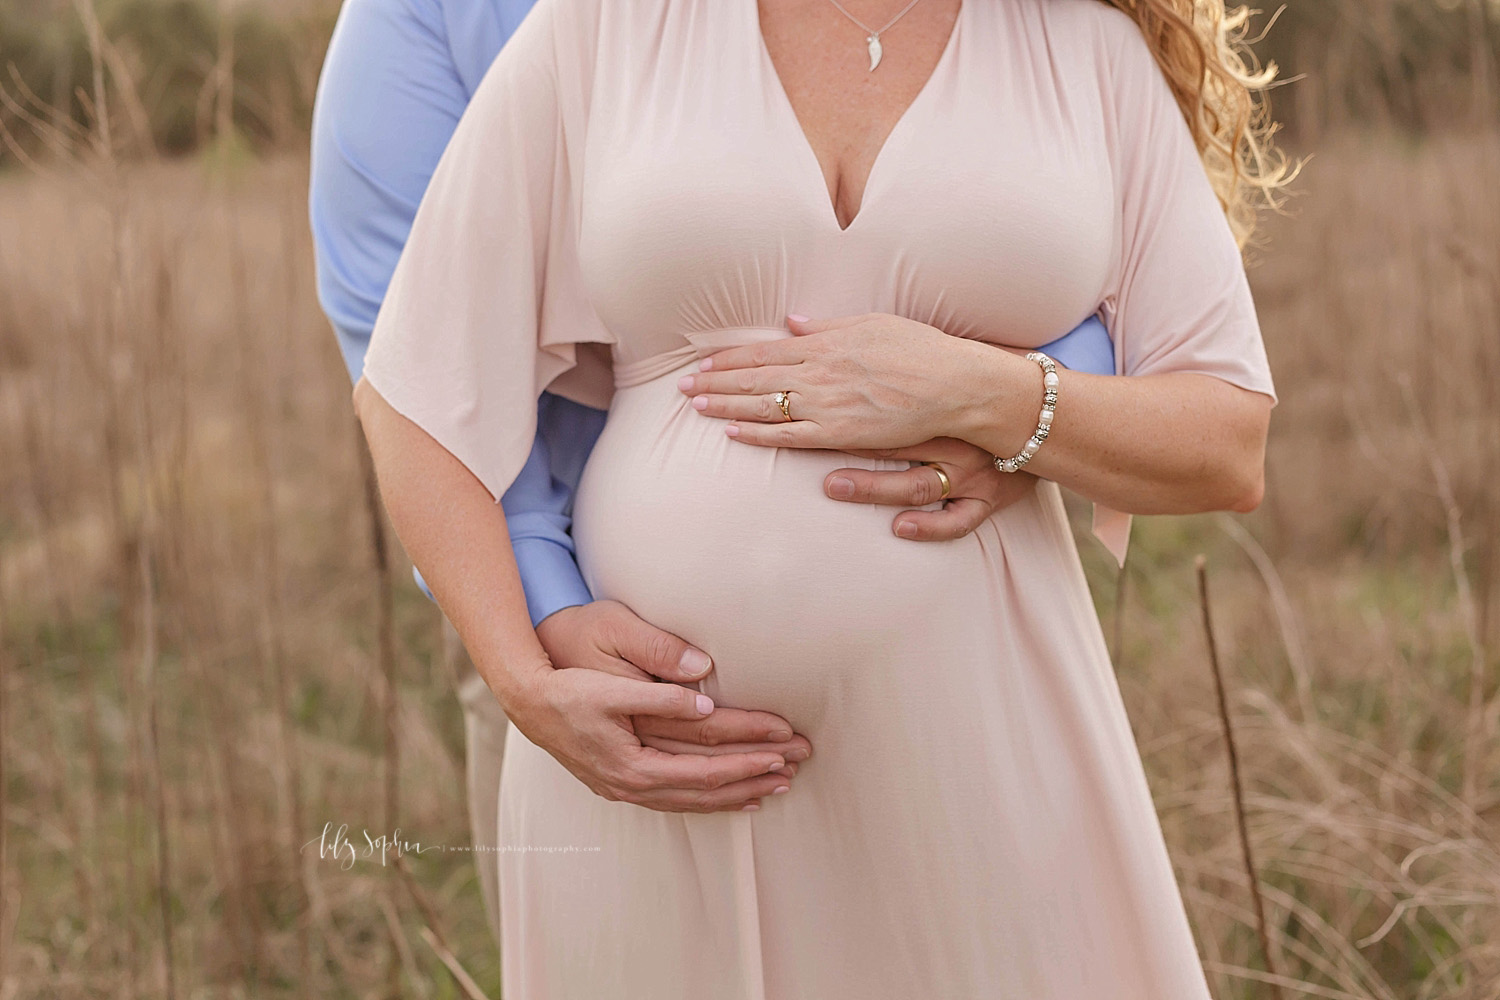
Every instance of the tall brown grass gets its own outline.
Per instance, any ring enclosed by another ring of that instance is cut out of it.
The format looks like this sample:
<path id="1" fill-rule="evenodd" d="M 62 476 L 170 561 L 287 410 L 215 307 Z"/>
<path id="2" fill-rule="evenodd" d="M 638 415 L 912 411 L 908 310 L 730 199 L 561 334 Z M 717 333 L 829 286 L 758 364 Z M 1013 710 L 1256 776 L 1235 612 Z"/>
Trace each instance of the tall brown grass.
<path id="1" fill-rule="evenodd" d="M 495 996 L 498 974 L 467 847 L 460 719 L 437 611 L 416 592 L 373 507 L 343 370 L 314 297 L 303 156 L 119 161 L 104 120 L 77 134 L 70 157 L 0 176 L 0 234 L 0 293 L 0 955 L 0 997 Z M 1267 503 L 1251 518 L 1142 519 L 1128 571 L 1118 579 L 1092 543 L 1081 542 L 1158 806 L 1216 997 L 1262 997 L 1273 980 L 1287 997 L 1478 1000 L 1500 997 L 1500 706 L 1495 679 L 1500 613 L 1500 192 L 1500 127 L 1322 126 L 1288 218 L 1277 219 L 1251 276 L 1283 403 L 1274 414 Z M 1263 962 L 1198 602 L 1193 556 L 1202 551 L 1213 575 L 1213 618 L 1244 794 L 1244 835 L 1256 859 L 1275 976 Z M 364 830 L 454 848 L 344 864 L 317 851 L 324 831 L 343 825 L 361 850 Z"/>
<path id="2" fill-rule="evenodd" d="M 113 222 L 93 177 L 9 178 L 0 183 L 0 227 L 60 237 L 0 249 L 0 336 L 7 348 L 0 376 L 0 593 L 4 593 L 9 821 L 8 974 L 26 997 L 110 994 L 133 969 L 137 996 L 164 995 L 167 926 L 171 926 L 180 994 L 233 982 L 293 995 L 354 995 L 386 982 L 391 933 L 374 897 L 395 889 L 377 857 L 346 871 L 316 855 L 323 824 L 348 824 L 357 845 L 398 825 L 426 843 L 466 845 L 460 726 L 449 676 L 431 668 L 442 644 L 435 610 L 410 587 L 377 575 L 347 380 L 313 295 L 304 212 L 305 165 L 291 161 L 261 164 L 240 175 L 210 176 L 192 162 L 118 169 L 124 214 L 118 261 L 108 247 Z M 494 963 L 466 854 L 424 854 L 413 862 L 453 924 L 445 930 L 476 967 Z M 390 677 L 379 672 L 378 602 L 391 591 Z M 401 808 L 387 807 L 386 759 L 400 761 Z M 105 339 L 112 276 L 122 284 L 116 338 Z M 153 705 L 160 757 L 153 780 L 145 761 Z M 386 749 L 386 701 L 401 752 Z M 165 926 L 154 897 L 160 879 L 167 897 Z M 409 933 L 425 923 L 403 905 Z"/>

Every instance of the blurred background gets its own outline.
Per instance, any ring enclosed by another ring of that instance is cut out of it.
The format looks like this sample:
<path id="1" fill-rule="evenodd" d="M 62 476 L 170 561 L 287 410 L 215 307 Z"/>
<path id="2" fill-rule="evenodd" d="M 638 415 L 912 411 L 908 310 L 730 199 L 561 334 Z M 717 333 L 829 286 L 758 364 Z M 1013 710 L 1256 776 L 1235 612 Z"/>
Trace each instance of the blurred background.
<path id="1" fill-rule="evenodd" d="M 498 969 L 468 847 L 461 716 L 454 694 L 455 649 L 380 517 L 332 334 L 317 306 L 305 206 L 308 119 L 321 58 L 338 9 L 331 0 L 0 0 L 0 857 L 0 997 L 497 997 Z M 1270 217 L 1250 270 L 1282 403 L 1274 414 L 1266 502 L 1251 517 L 1138 518 L 1130 565 L 1120 574 L 1078 521 L 1081 549 L 1215 996 L 1403 999 L 1500 997 L 1500 656 L 1500 3 L 1495 0 L 1291 0 L 1256 48 L 1288 81 L 1271 96 L 1287 150 L 1308 160 L 1282 215 Z M 1193 561 L 1201 553 L 1244 796 L 1238 813 Z M 399 830 L 437 851 L 364 857 L 365 840 Z M 1252 848 L 1270 952 L 1260 943 L 1237 816 Z M 320 856 L 342 825 L 360 857 Z"/>

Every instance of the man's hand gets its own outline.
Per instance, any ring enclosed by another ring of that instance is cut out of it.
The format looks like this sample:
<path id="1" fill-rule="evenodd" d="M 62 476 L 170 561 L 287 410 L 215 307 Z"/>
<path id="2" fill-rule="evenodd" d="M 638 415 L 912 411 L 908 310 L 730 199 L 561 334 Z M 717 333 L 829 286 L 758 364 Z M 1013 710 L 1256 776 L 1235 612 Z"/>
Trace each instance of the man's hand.
<path id="1" fill-rule="evenodd" d="M 558 673 L 574 668 L 608 674 L 647 688 L 633 692 L 623 685 L 597 686 L 577 677 L 577 689 L 557 688 L 568 697 L 613 698 L 611 708 L 618 711 L 636 695 L 654 705 L 664 698 L 665 712 L 637 711 L 628 716 L 630 741 L 618 744 L 613 733 L 591 752 L 619 753 L 621 760 L 596 762 L 599 770 L 612 773 L 615 766 L 638 767 L 637 780 L 648 772 L 662 779 L 661 758 L 673 754 L 715 759 L 690 762 L 686 773 L 694 782 L 739 773 L 733 769 L 756 762 L 752 780 L 734 779 L 738 787 L 720 788 L 706 798 L 712 808 L 685 806 L 683 792 L 703 792 L 698 784 L 676 787 L 631 788 L 628 781 L 613 786 L 603 773 L 593 781 L 554 752 L 584 782 L 606 797 L 637 801 L 632 795 L 645 796 L 639 804 L 671 810 L 722 811 L 757 805 L 757 798 L 787 784 L 812 751 L 807 738 L 794 734 L 788 721 L 772 713 L 714 706 L 709 713 L 696 712 L 696 693 L 676 685 L 696 683 L 713 669 L 709 656 L 674 635 L 651 626 L 618 601 L 600 601 L 558 610 L 538 624 L 536 633 Z M 786 764 L 771 774 L 764 774 L 772 754 Z M 657 679 L 675 683 L 670 687 L 652 683 Z M 588 771 L 596 768 L 580 760 L 579 765 Z M 605 709 L 600 703 L 587 711 Z"/>
<path id="2" fill-rule="evenodd" d="M 635 733 L 631 719 L 639 714 L 697 722 L 715 711 L 710 698 L 680 685 L 628 679 L 597 670 L 547 668 L 527 672 L 523 689 L 515 691 L 506 711 L 517 728 L 599 796 L 662 811 L 683 812 L 720 812 L 758 806 L 761 798 L 788 787 L 791 780 L 779 772 L 790 766 L 779 753 L 764 751 L 710 755 L 666 752 L 641 744 Z"/>
<path id="3" fill-rule="evenodd" d="M 941 511 L 902 510 L 895 518 L 891 529 L 900 537 L 922 541 L 950 540 L 966 535 L 993 514 L 1033 491 L 1037 478 L 1024 472 L 1007 474 L 994 468 L 993 457 L 973 444 L 954 438 L 939 438 L 903 449 L 853 451 L 849 453 L 870 457 L 938 463 L 951 482 L 951 491 Z M 825 493 L 833 499 L 859 503 L 920 507 L 941 500 L 942 480 L 932 467 L 916 464 L 908 470 L 879 471 L 850 468 L 837 469 L 824 478 Z"/>

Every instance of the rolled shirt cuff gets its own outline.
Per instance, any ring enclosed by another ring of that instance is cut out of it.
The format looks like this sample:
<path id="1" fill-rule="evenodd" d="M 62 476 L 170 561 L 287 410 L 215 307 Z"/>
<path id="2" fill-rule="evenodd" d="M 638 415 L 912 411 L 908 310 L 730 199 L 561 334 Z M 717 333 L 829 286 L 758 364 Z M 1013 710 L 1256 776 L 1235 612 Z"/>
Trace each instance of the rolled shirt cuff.
<path id="1" fill-rule="evenodd" d="M 550 540 L 537 538 L 520 538 L 512 541 L 533 628 L 551 614 L 568 607 L 591 603 L 593 598 L 581 575 L 572 552 L 566 547 Z M 418 570 L 413 566 L 413 577 L 421 592 L 431 600 L 434 596 Z"/>
<path id="2" fill-rule="evenodd" d="M 567 607 L 591 603 L 594 599 L 582 577 L 573 553 L 568 547 L 550 539 L 531 537 L 524 537 L 511 540 L 533 626 L 557 611 Z"/>

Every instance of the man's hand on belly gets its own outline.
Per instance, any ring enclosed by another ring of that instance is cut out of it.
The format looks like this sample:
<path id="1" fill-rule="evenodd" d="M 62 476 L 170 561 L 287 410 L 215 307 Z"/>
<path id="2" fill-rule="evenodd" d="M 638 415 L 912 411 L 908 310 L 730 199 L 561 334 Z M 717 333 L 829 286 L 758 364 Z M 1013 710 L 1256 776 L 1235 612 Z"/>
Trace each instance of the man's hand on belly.
<path id="1" fill-rule="evenodd" d="M 889 505 L 906 508 L 923 506 L 943 500 L 943 509 L 935 511 L 904 509 L 893 519 L 892 530 L 899 537 L 922 541 L 947 540 L 965 536 L 994 513 L 1033 492 L 1037 478 L 1027 473 L 1006 474 L 995 469 L 990 453 L 956 438 L 937 438 L 909 448 L 850 452 L 867 457 L 935 463 L 947 477 L 951 492 L 943 498 L 943 477 L 927 463 L 904 470 L 885 471 L 845 468 L 832 471 L 824 480 L 825 493 L 833 499 L 857 503 Z"/>
<path id="2" fill-rule="evenodd" d="M 758 807 L 759 797 L 787 784 L 811 753 L 809 740 L 794 733 L 788 721 L 772 713 L 715 706 L 710 714 L 697 719 L 638 714 L 629 716 L 638 745 L 617 747 L 619 760 L 611 763 L 625 775 L 638 768 L 641 751 L 720 758 L 740 754 L 780 754 L 786 763 L 772 775 L 741 781 L 713 791 L 711 808 L 684 807 L 685 793 L 702 787 L 674 788 L 665 785 L 628 794 L 607 794 L 653 808 L 675 811 L 727 811 Z M 710 658 L 680 638 L 644 622 L 626 606 L 613 600 L 561 608 L 536 626 L 537 635 L 555 668 L 593 670 L 649 685 L 659 680 L 685 685 L 695 684 L 713 670 Z M 632 774 L 630 780 L 649 782 L 655 780 L 646 773 Z M 589 688 L 605 698 L 607 688 Z"/>

